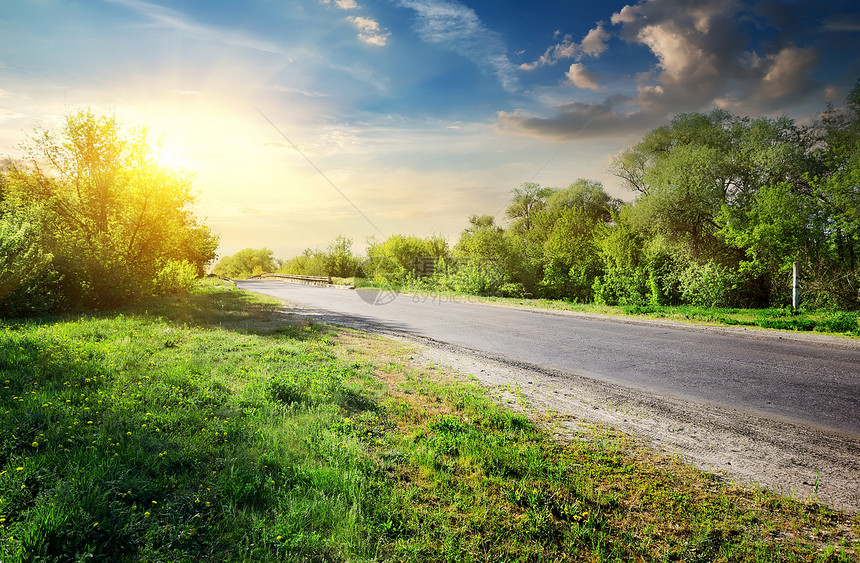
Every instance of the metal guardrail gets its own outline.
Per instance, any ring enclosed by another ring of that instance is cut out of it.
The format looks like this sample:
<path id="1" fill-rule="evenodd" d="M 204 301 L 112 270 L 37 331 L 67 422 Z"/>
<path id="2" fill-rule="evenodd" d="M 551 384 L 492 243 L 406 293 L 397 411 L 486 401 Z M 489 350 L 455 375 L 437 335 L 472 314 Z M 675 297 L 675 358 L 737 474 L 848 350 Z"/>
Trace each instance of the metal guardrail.
<path id="1" fill-rule="evenodd" d="M 317 283 L 333 284 L 332 278 L 329 276 L 324 277 L 316 276 L 307 276 L 287 274 L 271 273 L 263 273 L 249 277 L 248 279 L 277 278 L 294 279 L 300 281 L 314 282 Z"/>

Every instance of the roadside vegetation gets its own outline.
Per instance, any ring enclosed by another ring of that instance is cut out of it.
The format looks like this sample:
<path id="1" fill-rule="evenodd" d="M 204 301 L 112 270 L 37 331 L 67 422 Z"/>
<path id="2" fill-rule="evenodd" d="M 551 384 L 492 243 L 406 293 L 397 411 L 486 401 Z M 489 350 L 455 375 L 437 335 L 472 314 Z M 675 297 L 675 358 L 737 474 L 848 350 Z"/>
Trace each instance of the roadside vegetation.
<path id="1" fill-rule="evenodd" d="M 748 309 L 781 310 L 791 305 L 793 264 L 798 264 L 799 307 L 805 311 L 857 311 L 860 303 L 860 81 L 840 107 L 827 107 L 815 122 L 801 125 L 789 118 L 741 117 L 722 110 L 678 115 L 617 156 L 608 170 L 635 194 L 633 201 L 623 202 L 608 195 L 600 182 L 581 178 L 562 188 L 525 183 L 513 189 L 503 222 L 493 215 L 473 214 L 452 247 L 442 236 L 393 235 L 384 240 L 369 239 L 365 257 L 353 256 L 350 238 L 340 237 L 324 250 L 310 250 L 278 265 L 282 273 L 360 278 L 379 286 L 421 291 L 553 300 L 627 308 L 663 314 L 665 307 Z M 851 321 L 795 317 L 765 322 L 781 328 L 828 330 Z M 741 321 L 742 315 L 706 314 Z"/>
<path id="2" fill-rule="evenodd" d="M 28 157 L 22 161 L 3 162 L 0 166 L 0 317 L 36 315 L 78 308 L 111 308 L 150 297 L 184 290 L 192 286 L 215 256 L 218 239 L 191 211 L 193 200 L 190 174 L 162 167 L 156 156 L 159 143 L 151 141 L 145 128 L 125 129 L 115 118 L 83 111 L 67 115 L 60 131 L 38 128 L 22 145 Z"/>
<path id="3" fill-rule="evenodd" d="M 584 425 L 569 441 L 552 437 L 552 419 L 529 411 L 514 412 L 499 405 L 493 392 L 430 367 L 411 364 L 409 347 L 358 332 L 322 326 L 281 312 L 277 303 L 211 279 L 190 293 L 151 298 L 113 312 L 0 321 L 0 560 L 241 561 L 856 561 L 860 536 L 859 517 L 832 511 L 812 499 L 787 499 L 758 489 L 736 486 L 649 451 L 629 437 L 605 428 Z"/>

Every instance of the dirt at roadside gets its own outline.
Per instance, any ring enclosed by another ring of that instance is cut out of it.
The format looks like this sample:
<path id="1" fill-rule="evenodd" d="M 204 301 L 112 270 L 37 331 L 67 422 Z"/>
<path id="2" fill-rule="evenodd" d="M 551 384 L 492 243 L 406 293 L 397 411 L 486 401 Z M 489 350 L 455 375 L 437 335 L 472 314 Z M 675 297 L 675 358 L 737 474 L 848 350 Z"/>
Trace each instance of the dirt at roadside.
<path id="1" fill-rule="evenodd" d="M 472 375 L 483 384 L 500 392 L 501 399 L 515 404 L 520 396 L 526 398 L 531 410 L 554 413 L 555 431 L 562 438 L 572 435 L 585 423 L 606 424 L 646 439 L 657 449 L 680 457 L 698 468 L 717 474 L 724 480 L 756 485 L 802 500 L 813 498 L 833 508 L 856 514 L 860 505 L 860 439 L 726 408 L 658 395 L 574 375 L 557 373 L 509 364 L 446 346 L 423 346 L 417 353 L 421 361 L 440 365 L 467 376 Z"/>
<path id="2" fill-rule="evenodd" d="M 535 414 L 552 413 L 553 429 L 561 439 L 572 436 L 585 424 L 596 423 L 608 425 L 644 439 L 656 449 L 680 458 L 727 481 L 760 486 L 787 496 L 802 500 L 816 499 L 827 506 L 853 514 L 860 510 L 860 437 L 761 416 L 747 412 L 607 383 L 569 373 L 562 373 L 487 357 L 476 352 L 390 331 L 357 319 L 309 309 L 288 307 L 287 312 L 325 323 L 343 325 L 405 341 L 417 347 L 412 359 L 418 364 L 436 364 L 465 376 L 473 375 L 479 382 L 498 392 L 502 400 L 517 405 L 523 396 Z M 753 338 L 797 338 L 828 346 L 860 348 L 860 342 L 821 335 L 799 335 L 768 331 L 753 331 L 731 327 L 693 327 L 716 332 L 730 332 L 737 336 Z M 670 323 L 666 321 L 628 319 L 624 322 Z"/>

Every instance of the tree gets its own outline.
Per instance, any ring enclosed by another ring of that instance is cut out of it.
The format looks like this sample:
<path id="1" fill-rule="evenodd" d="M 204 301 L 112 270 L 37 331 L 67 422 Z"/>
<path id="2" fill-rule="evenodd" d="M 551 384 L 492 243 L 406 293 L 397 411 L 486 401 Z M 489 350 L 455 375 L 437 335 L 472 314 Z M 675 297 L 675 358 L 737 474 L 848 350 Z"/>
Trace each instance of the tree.
<path id="1" fill-rule="evenodd" d="M 325 275 L 340 277 L 349 277 L 354 276 L 360 267 L 360 260 L 353 255 L 351 250 L 353 239 L 340 235 L 329 245 L 323 256 L 323 260 L 325 264 Z"/>
<path id="2" fill-rule="evenodd" d="M 244 279 L 258 274 L 275 272 L 281 265 L 273 256 L 273 251 L 266 248 L 258 249 L 246 248 L 233 255 L 224 257 L 217 263 L 213 269 L 213 274 L 224 276 L 233 279 Z"/>
<path id="3" fill-rule="evenodd" d="M 621 201 L 608 195 L 605 191 L 601 182 L 580 178 L 566 188 L 552 191 L 547 197 L 547 210 L 555 216 L 565 210 L 575 209 L 581 211 L 583 215 L 593 222 L 611 222 L 612 213 L 620 207 Z"/>
<path id="4" fill-rule="evenodd" d="M 218 239 L 192 215 L 191 179 L 186 174 L 161 167 L 153 158 L 146 129 L 140 128 L 125 132 L 114 116 L 97 116 L 87 110 L 66 117 L 64 127 L 58 132 L 41 129 L 24 145 L 30 165 L 12 169 L 9 182 L 20 201 L 42 204 L 49 214 L 48 248 L 54 257 L 54 266 L 64 276 L 63 285 L 67 300 L 89 306 L 115 306 L 156 292 L 164 283 L 165 272 L 181 271 L 174 264 L 186 262 L 199 274 L 213 258 Z"/>
<path id="5" fill-rule="evenodd" d="M 415 270 L 416 262 L 418 258 L 432 258 L 436 260 L 450 257 L 447 241 L 440 236 L 434 235 L 424 239 L 413 235 L 392 235 L 383 242 L 379 242 L 372 238 L 368 242 L 367 255 L 368 259 L 364 267 L 365 273 L 370 277 L 376 277 L 390 281 L 404 281 L 407 275 Z"/>
<path id="6" fill-rule="evenodd" d="M 486 260 L 502 260 L 507 254 L 503 227 L 496 226 L 494 217 L 490 215 L 470 215 L 469 220 L 469 226 L 462 232 L 458 241 L 454 248 L 455 255 L 466 258 L 476 258 Z"/>
<path id="7" fill-rule="evenodd" d="M 597 243 L 604 234 L 605 224 L 580 207 L 561 208 L 550 235 L 544 246 L 544 275 L 538 287 L 539 292 L 545 297 L 556 298 L 571 298 L 580 301 L 591 301 L 593 280 L 601 273 L 601 265 Z"/>
<path id="8" fill-rule="evenodd" d="M 546 198 L 554 191 L 550 188 L 541 188 L 537 183 L 527 182 L 512 190 L 513 196 L 511 202 L 506 210 L 506 214 L 509 219 L 512 219 L 511 228 L 514 232 L 526 233 L 532 229 L 534 214 L 546 207 Z"/>

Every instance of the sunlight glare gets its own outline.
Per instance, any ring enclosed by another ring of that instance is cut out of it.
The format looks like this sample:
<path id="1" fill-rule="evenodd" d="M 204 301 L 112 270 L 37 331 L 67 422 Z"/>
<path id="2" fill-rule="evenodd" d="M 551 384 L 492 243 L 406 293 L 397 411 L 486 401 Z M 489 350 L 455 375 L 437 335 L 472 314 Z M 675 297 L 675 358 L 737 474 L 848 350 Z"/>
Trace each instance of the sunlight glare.
<path id="1" fill-rule="evenodd" d="M 159 166 L 164 168 L 176 171 L 187 171 L 189 168 L 189 160 L 183 156 L 182 152 L 175 147 L 162 142 L 160 142 L 153 147 L 152 152 L 154 159 Z"/>

